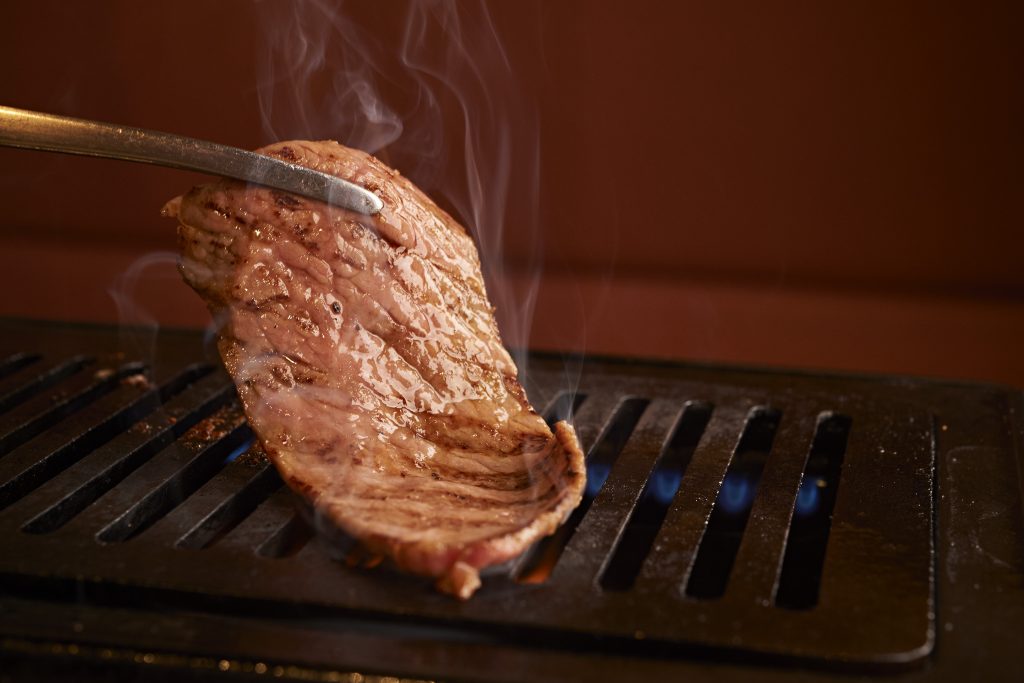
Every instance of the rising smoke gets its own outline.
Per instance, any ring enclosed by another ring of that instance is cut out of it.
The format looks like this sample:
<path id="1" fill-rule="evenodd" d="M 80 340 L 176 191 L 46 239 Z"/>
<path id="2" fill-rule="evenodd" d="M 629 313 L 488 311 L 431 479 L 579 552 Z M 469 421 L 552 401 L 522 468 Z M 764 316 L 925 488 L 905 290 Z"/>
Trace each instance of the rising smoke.
<path id="1" fill-rule="evenodd" d="M 486 4 L 438 0 L 404 3 L 355 3 L 302 0 L 288 3 L 266 2 L 258 4 L 263 30 L 258 95 L 266 142 L 289 139 L 331 139 L 373 153 L 406 175 L 467 226 L 476 239 L 491 301 L 495 304 L 504 341 L 516 354 L 516 361 L 525 376 L 525 356 L 540 276 L 542 237 L 538 222 L 539 134 L 537 104 L 523 88 Z M 506 228 L 528 233 L 531 247 L 512 278 L 503 245 Z M 509 201 L 534 219 L 512 226 L 505 224 Z M 515 198 L 509 195 L 515 177 Z"/>

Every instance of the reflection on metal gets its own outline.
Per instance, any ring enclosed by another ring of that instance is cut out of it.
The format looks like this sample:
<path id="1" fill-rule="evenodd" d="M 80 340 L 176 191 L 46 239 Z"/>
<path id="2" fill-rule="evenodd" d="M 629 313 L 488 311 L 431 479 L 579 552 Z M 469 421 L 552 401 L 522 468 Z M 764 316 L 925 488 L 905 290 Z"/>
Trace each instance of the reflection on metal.
<path id="1" fill-rule="evenodd" d="M 291 192 L 364 214 L 377 214 L 383 207 L 383 201 L 370 191 L 343 179 L 275 158 L 219 144 L 167 133 L 0 106 L 0 145 L 22 148 L 139 162 L 230 177 Z"/>

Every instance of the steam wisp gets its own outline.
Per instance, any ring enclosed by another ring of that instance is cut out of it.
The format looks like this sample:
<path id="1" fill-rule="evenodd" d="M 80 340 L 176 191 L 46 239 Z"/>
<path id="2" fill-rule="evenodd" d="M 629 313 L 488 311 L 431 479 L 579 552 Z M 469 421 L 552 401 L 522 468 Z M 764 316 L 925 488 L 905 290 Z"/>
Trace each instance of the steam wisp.
<path id="1" fill-rule="evenodd" d="M 542 242 L 538 219 L 539 127 L 536 103 L 520 82 L 485 3 L 458 3 L 448 0 L 367 5 L 303 0 L 296 2 L 259 4 L 265 33 L 259 100 L 267 142 L 288 139 L 331 139 L 370 152 L 404 173 L 472 231 L 506 345 L 513 349 L 523 377 L 527 372 L 525 356 L 540 277 Z M 529 232 L 530 250 L 513 279 L 504 250 L 505 228 Z M 509 201 L 528 207 L 526 224 L 505 225 Z M 511 179 L 516 178 L 516 197 L 510 197 Z"/>

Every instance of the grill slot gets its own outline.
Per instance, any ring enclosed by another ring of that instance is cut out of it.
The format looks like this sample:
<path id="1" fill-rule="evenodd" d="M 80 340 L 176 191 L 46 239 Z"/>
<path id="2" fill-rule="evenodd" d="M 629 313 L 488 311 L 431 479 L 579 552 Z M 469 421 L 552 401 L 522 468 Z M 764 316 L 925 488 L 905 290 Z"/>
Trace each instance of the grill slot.
<path id="1" fill-rule="evenodd" d="M 190 529 L 177 543 L 178 547 L 189 549 L 200 549 L 208 547 L 231 531 L 273 493 L 281 487 L 282 483 L 275 468 L 264 460 L 261 464 L 255 465 L 234 460 L 225 469 L 223 473 L 194 495 L 187 504 L 179 508 L 181 522 L 180 527 L 184 527 L 198 519 L 203 520 Z M 212 506 L 212 510 L 204 514 L 204 510 Z"/>
<path id="2" fill-rule="evenodd" d="M 96 538 L 105 543 L 124 542 L 140 534 L 186 499 L 217 473 L 224 464 L 226 456 L 237 446 L 252 436 L 240 410 L 232 407 L 223 409 L 193 428 L 184 436 L 185 443 L 165 449 L 164 458 L 153 462 L 150 471 L 142 472 L 153 485 L 148 484 L 143 487 L 150 492 L 100 531 Z M 212 429 L 218 434 L 213 440 L 201 441 L 203 433 Z M 207 426 L 210 421 L 216 426 Z"/>
<path id="3" fill-rule="evenodd" d="M 234 393 L 221 376 L 214 375 L 201 379 L 165 404 L 162 409 L 139 422 L 88 456 L 24 500 L 26 510 L 11 508 L 11 515 L 31 519 L 24 527 L 24 531 L 35 534 L 51 533 L 65 525 L 188 430 L 230 399 Z"/>
<path id="4" fill-rule="evenodd" d="M 298 513 L 293 513 L 289 519 L 275 531 L 271 535 L 267 540 L 258 547 L 257 554 L 262 557 L 273 558 L 282 558 L 291 557 L 299 553 L 307 544 L 312 537 L 312 531 Z"/>
<path id="5" fill-rule="evenodd" d="M 291 493 L 281 484 L 267 499 L 258 504 L 256 508 L 235 527 L 225 533 L 222 537 L 211 542 L 218 550 L 255 554 L 265 543 L 270 543 L 271 539 L 281 535 L 284 527 L 290 524 L 296 513 Z"/>
<path id="6" fill-rule="evenodd" d="M 541 583 L 546 580 L 558 561 L 564 548 L 587 513 L 594 499 L 600 491 L 608 477 L 612 467 L 649 403 L 645 398 L 626 398 L 616 408 L 600 436 L 586 455 L 587 475 L 587 484 L 580 504 L 570 515 L 568 520 L 552 535 L 541 540 L 528 552 L 518 571 L 517 580 L 522 583 L 530 584 Z"/>
<path id="7" fill-rule="evenodd" d="M 601 585 L 605 590 L 621 591 L 629 589 L 633 584 L 660 528 L 699 441 L 710 419 L 712 408 L 709 404 L 691 402 L 686 405 L 675 425 L 643 487 L 639 500 L 629 517 L 627 524 L 601 577 Z"/>
<path id="8" fill-rule="evenodd" d="M 821 574 L 846 445 L 852 421 L 846 416 L 831 414 L 822 416 L 819 420 L 805 470 L 802 477 L 788 536 L 776 597 L 776 605 L 792 609 L 809 609 L 817 603 Z"/>
<path id="9" fill-rule="evenodd" d="M 588 452 L 586 460 L 587 468 L 587 483 L 583 498 L 586 503 L 581 503 L 581 508 L 584 504 L 589 505 L 602 489 L 618 456 L 636 427 L 643 413 L 651 401 L 640 398 L 626 398 L 616 410 L 606 429 L 592 449 Z"/>

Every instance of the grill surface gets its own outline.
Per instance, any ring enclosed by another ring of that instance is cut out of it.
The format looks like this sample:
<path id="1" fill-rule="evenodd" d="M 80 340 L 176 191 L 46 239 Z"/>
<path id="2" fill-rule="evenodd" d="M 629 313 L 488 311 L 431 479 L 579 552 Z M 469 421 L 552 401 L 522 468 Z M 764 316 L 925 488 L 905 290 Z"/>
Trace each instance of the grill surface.
<path id="1" fill-rule="evenodd" d="M 1024 613 L 1022 522 L 1018 477 L 1021 396 L 1000 388 L 899 379 L 833 378 L 612 360 L 579 360 L 540 355 L 530 358 L 528 392 L 550 420 L 571 413 L 588 459 L 588 495 L 561 531 L 513 563 L 487 572 L 482 590 L 465 604 L 435 593 L 424 580 L 359 565 L 356 552 L 340 563 L 310 532 L 270 464 L 250 444 L 252 440 L 231 386 L 200 334 L 0 322 L 0 631 L 8 657 L 32 659 L 39 643 L 54 643 L 62 656 L 309 677 L 333 677 L 338 670 L 422 676 L 559 680 L 663 674 L 820 678 L 853 671 L 927 677 L 943 672 L 1008 673 L 1015 654 L 1013 632 Z M 578 379 L 576 393 L 565 392 L 567 375 Z"/>

